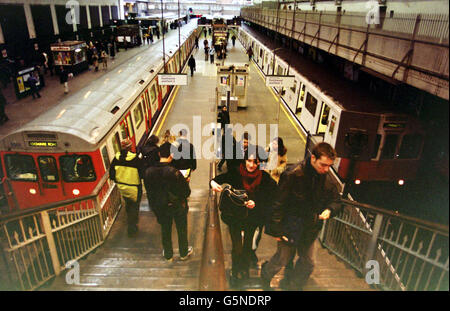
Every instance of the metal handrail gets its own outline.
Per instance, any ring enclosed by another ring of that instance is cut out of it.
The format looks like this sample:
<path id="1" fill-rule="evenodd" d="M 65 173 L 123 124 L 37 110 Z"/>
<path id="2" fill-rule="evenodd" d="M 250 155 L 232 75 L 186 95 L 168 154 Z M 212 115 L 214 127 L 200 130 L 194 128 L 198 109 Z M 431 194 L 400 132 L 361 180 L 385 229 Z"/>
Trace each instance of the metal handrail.
<path id="1" fill-rule="evenodd" d="M 200 272 L 199 283 L 199 289 L 203 291 L 224 291 L 226 288 L 226 280 L 224 260 L 224 253 L 220 225 L 220 221 L 218 212 L 217 197 L 216 193 L 210 188 L 207 210 L 208 211 L 205 232 L 203 248 L 203 253 Z M 216 176 L 216 169 L 215 160 L 210 163 L 210 181 Z"/>
<path id="2" fill-rule="evenodd" d="M 64 269 L 69 268 L 67 264 L 85 256 L 102 244 L 108 235 L 122 205 L 119 191 L 114 183 L 109 184 L 107 172 L 101 180 L 91 195 L 61 202 L 48 204 L 31 209 L 0 217 L 0 242 L 2 254 L 0 264 L 0 271 L 6 271 L 11 281 L 6 284 L 0 284 L 2 290 L 34 290 L 61 273 Z"/>

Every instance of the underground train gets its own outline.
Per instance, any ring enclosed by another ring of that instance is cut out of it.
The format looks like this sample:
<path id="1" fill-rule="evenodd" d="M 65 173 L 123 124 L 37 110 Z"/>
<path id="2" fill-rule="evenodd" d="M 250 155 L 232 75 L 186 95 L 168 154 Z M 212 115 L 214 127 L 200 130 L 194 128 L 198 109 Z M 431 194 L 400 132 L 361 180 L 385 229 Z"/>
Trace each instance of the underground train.
<path id="1" fill-rule="evenodd" d="M 2 213 L 21 210 L 90 195 L 108 170 L 113 157 L 120 149 L 120 142 L 128 137 L 133 143 L 134 150 L 145 142 L 154 125 L 174 86 L 159 85 L 157 73 L 180 73 L 187 61 L 195 45 L 195 38 L 198 34 L 196 23 L 191 23 L 181 28 L 181 48 L 178 48 L 179 36 L 173 36 L 165 39 L 166 63 L 163 59 L 163 53 L 156 46 L 140 53 L 66 99 L 34 120 L 2 138 L 0 142 L 0 179 L 5 203 Z"/>
<path id="2" fill-rule="evenodd" d="M 351 68 L 347 72 L 347 79 L 330 74 L 323 67 L 292 52 L 287 48 L 280 48 L 258 36 L 249 33 L 246 29 L 239 28 L 239 38 L 247 49 L 251 46 L 255 63 L 266 76 L 290 76 L 294 83 L 288 87 L 280 87 L 276 89 L 280 97 L 305 134 L 315 136 L 330 144 L 336 149 L 339 158 L 335 161 L 334 170 L 343 182 L 350 181 L 359 184 L 366 182 L 388 182 L 402 186 L 406 182 L 416 178 L 423 149 L 425 133 L 418 119 L 410 115 L 397 111 L 356 87 L 352 81 L 357 73 Z M 312 54 L 318 51 L 311 49 Z"/>

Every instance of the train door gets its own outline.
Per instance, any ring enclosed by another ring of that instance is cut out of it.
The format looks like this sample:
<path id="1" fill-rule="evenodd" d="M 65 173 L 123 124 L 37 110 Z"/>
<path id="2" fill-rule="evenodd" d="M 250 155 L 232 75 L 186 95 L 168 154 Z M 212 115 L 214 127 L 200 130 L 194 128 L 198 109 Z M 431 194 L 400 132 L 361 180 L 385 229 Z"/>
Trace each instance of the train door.
<path id="1" fill-rule="evenodd" d="M 306 130 L 310 132 L 310 133 L 314 133 L 316 129 L 316 126 L 319 113 L 317 112 L 319 103 L 318 102 L 317 98 L 314 96 L 308 91 L 306 94 L 306 99 L 305 101 L 304 108 L 300 117 L 300 121 Z"/>
<path id="2" fill-rule="evenodd" d="M 125 117 L 120 123 L 121 137 L 122 140 L 127 139 L 127 138 L 131 140 L 133 144 L 133 151 L 135 151 L 136 143 L 136 138 L 134 134 L 133 125 L 131 119 L 131 112 L 128 112 Z"/>
<path id="3" fill-rule="evenodd" d="M 145 134 L 144 115 L 143 113 L 142 102 L 138 102 L 136 106 L 133 109 L 133 115 L 135 127 L 135 136 L 137 141 L 141 141 L 140 140 Z"/>
<path id="4" fill-rule="evenodd" d="M 150 132 L 151 128 L 152 122 L 151 120 L 152 114 L 150 106 L 150 100 L 149 93 L 148 89 L 147 89 L 144 94 L 145 100 L 145 106 L 146 114 L 145 112 L 146 118 L 147 126 Z"/>
<path id="5" fill-rule="evenodd" d="M 316 134 L 320 134 L 325 135 L 326 130 L 328 126 L 330 110 L 330 107 L 324 102 L 322 102 L 321 112 L 318 123 L 317 127 Z"/>

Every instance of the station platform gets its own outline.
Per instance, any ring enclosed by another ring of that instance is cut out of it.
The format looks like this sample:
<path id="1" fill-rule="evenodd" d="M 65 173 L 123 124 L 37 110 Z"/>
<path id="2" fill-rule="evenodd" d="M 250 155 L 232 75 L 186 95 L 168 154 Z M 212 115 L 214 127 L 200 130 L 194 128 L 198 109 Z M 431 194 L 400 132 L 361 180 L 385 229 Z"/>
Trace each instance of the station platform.
<path id="1" fill-rule="evenodd" d="M 149 209 L 147 200 L 144 194 L 140 207 L 139 232 L 135 238 L 127 237 L 125 209 L 121 210 L 106 242 L 80 262 L 80 284 L 66 284 L 66 271 L 39 290 L 48 291 L 76 291 L 95 290 L 106 291 L 110 290 L 193 291 L 199 290 L 199 278 L 207 212 L 206 207 L 209 190 L 209 172 L 211 159 L 198 158 L 197 168 L 192 174 L 190 185 L 192 192 L 189 198 L 188 231 L 188 242 L 194 249 L 193 255 L 186 261 L 180 261 L 175 226 L 172 235 L 175 261 L 168 263 L 162 258 L 161 231 L 153 212 Z M 215 93 L 216 83 L 216 65 L 204 60 L 203 35 L 199 39 L 199 49 L 194 51 L 197 69 L 193 77 L 188 76 L 188 85 L 175 88 L 174 98 L 156 126 L 155 134 L 161 137 L 166 130 L 177 124 L 185 124 L 191 129 L 193 125 L 193 116 L 201 117 L 202 127 L 212 122 L 216 122 Z M 231 123 L 278 124 L 278 133 L 283 139 L 288 150 L 288 163 L 294 163 L 303 159 L 305 144 L 304 138 L 278 100 L 276 94 L 265 86 L 264 78 L 255 65 L 250 63 L 247 108 L 230 113 Z M 316 267 L 305 289 L 311 291 L 326 291 L 345 290 L 365 291 L 372 290 L 363 279 L 358 277 L 354 271 L 332 255 L 316 241 Z M 251 269 L 249 285 L 242 290 L 258 291 L 262 290 L 258 281 L 260 265 L 276 252 L 276 240 L 264 234 L 256 253 L 259 259 L 258 265 Z M 242 45 L 237 41 L 234 48 L 229 40 L 227 57 L 224 64 L 248 63 L 248 58 Z M 225 258 L 225 268 L 228 273 L 231 266 L 231 242 L 226 225 L 221 222 L 221 227 Z M 148 48 L 145 46 L 119 54 L 125 60 L 126 53 L 139 53 L 139 49 Z M 282 272 L 272 281 L 272 287 L 277 288 Z M 85 72 L 86 80 L 93 76 L 98 73 Z M 51 96 L 42 92 L 42 101 Z M 210 137 L 202 136 L 202 144 Z M 59 92 L 48 87 L 49 92 Z M 196 150 L 197 155 L 201 154 L 201 150 Z M 32 102 L 30 98 L 23 102 Z M 73 90 L 77 87 L 72 83 Z"/>

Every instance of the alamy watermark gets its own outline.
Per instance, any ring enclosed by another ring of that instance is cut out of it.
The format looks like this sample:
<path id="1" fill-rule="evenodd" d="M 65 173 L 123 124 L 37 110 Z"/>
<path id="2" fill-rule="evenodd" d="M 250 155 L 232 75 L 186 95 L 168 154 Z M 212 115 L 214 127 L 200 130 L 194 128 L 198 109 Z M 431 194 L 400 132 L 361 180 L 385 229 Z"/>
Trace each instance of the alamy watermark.
<path id="1" fill-rule="evenodd" d="M 66 284 L 73 285 L 79 285 L 80 283 L 80 266 L 77 260 L 71 260 L 67 262 L 65 266 L 68 271 L 67 272 L 65 276 L 65 278 Z"/>
<path id="2" fill-rule="evenodd" d="M 379 264 L 377 260 L 370 260 L 366 263 L 365 267 L 368 271 L 366 272 L 365 279 L 366 283 L 370 285 L 375 284 L 380 284 L 380 269 Z"/>
<path id="3" fill-rule="evenodd" d="M 74 0 L 70 0 L 65 4 L 66 9 L 70 9 L 66 14 L 65 19 L 66 23 L 70 25 L 76 24 L 80 24 L 80 5 L 78 1 Z"/>
<path id="4" fill-rule="evenodd" d="M 374 0 L 369 0 L 371 1 L 366 2 L 366 8 L 370 9 L 366 15 L 366 23 L 370 25 L 373 24 L 380 24 L 380 7 L 378 1 Z"/>

